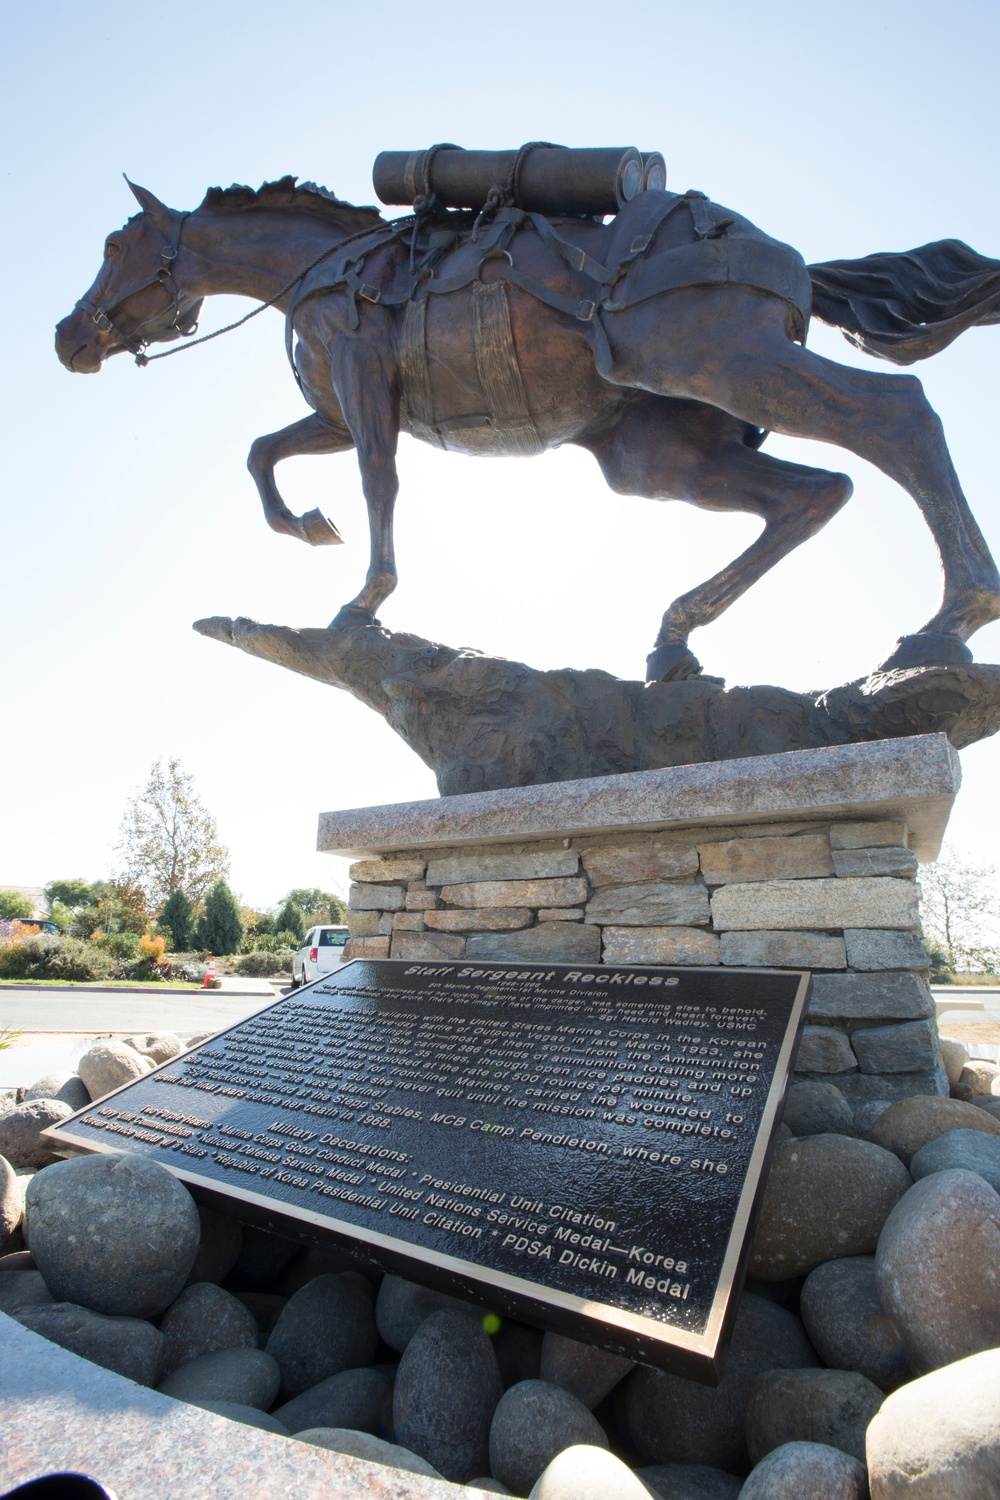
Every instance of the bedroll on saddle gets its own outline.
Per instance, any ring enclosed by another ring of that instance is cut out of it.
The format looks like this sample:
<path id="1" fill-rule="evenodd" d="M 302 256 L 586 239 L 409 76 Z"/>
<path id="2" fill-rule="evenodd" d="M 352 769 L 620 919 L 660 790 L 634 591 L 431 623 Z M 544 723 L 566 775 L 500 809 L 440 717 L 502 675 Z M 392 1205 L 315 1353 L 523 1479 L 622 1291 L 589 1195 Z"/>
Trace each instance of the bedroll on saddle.
<path id="1" fill-rule="evenodd" d="M 373 167 L 373 184 L 383 204 L 416 206 L 418 199 L 435 199 L 443 209 L 480 209 L 493 191 L 499 189 L 506 205 L 545 215 L 613 215 L 645 189 L 662 190 L 666 184 L 666 166 L 661 153 L 641 153 L 634 148 L 568 148 L 545 143 L 532 143 L 514 150 L 496 151 L 467 150 L 451 145 L 434 146 L 425 150 L 381 152 Z"/>

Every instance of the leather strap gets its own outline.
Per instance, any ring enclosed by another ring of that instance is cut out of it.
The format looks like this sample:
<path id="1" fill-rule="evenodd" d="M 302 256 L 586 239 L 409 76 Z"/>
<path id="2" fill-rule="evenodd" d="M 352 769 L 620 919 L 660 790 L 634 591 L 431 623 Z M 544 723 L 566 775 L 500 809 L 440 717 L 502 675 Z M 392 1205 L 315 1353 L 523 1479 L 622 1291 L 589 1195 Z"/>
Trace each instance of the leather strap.
<path id="1" fill-rule="evenodd" d="M 512 456 L 538 456 L 545 449 L 529 413 L 523 381 L 514 345 L 505 284 L 501 281 L 488 284 L 479 282 L 473 286 L 471 302 L 472 329 L 479 378 L 492 426 L 505 453 Z"/>

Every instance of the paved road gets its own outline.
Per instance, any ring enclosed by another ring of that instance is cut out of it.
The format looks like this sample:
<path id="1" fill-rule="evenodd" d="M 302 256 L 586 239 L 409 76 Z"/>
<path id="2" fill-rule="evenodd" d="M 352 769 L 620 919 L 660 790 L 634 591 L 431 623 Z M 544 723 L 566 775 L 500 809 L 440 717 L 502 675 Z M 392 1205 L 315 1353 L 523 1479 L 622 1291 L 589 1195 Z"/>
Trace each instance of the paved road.
<path id="1" fill-rule="evenodd" d="M 163 995 L 122 991 L 4 989 L 0 991 L 0 1028 L 13 1028 L 28 1033 L 120 1033 L 168 1030 L 183 1036 L 217 1030 L 259 1010 L 271 1000 L 268 994 L 227 994 L 219 991 L 185 992 Z"/>

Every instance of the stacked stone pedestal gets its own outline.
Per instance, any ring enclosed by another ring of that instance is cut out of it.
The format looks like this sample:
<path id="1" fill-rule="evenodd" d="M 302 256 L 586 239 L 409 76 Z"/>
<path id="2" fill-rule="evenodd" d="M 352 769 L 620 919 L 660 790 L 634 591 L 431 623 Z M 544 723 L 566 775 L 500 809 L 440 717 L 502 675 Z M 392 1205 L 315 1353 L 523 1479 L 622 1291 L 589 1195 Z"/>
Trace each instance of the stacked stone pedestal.
<path id="1" fill-rule="evenodd" d="M 447 798 L 435 802 L 323 816 L 319 848 L 353 855 L 347 956 L 488 966 L 506 960 L 608 967 L 619 965 L 699 965 L 812 969 L 815 983 L 795 1076 L 834 1082 L 854 1106 L 916 1094 L 947 1094 L 919 918 L 918 862 L 935 858 L 959 780 L 957 756 L 941 735 Z"/>

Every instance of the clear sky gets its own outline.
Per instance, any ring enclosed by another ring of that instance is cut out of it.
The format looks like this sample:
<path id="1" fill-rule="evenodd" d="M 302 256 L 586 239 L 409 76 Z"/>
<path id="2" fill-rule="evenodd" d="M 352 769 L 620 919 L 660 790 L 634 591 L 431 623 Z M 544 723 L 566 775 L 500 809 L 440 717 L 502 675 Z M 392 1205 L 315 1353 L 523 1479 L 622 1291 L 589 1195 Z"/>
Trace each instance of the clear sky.
<path id="1" fill-rule="evenodd" d="M 663 151 L 672 188 L 698 187 L 819 261 L 955 237 L 1000 256 L 996 169 L 1000 8 L 973 0 L 847 0 L 835 7 L 790 1 L 557 5 L 511 0 L 503 6 L 176 0 L 168 7 L 46 0 L 7 11 L 4 113 L 4 464 L 0 624 L 5 663 L 0 730 L 0 884 L 108 874 L 124 802 L 159 756 L 180 756 L 233 852 L 233 883 L 247 901 L 269 905 L 292 885 L 343 884 L 344 867 L 314 852 L 317 812 L 435 795 L 433 776 L 377 717 L 346 696 L 194 635 L 191 621 L 215 613 L 296 625 L 324 625 L 357 590 L 368 561 L 364 509 L 353 455 L 288 462 L 278 478 L 295 509 L 327 509 L 349 545 L 316 551 L 267 530 L 243 460 L 253 438 L 306 414 L 286 365 L 277 313 L 193 353 L 140 370 L 121 355 L 98 377 L 69 376 L 52 354 L 52 329 L 96 275 L 104 236 L 134 210 L 122 170 L 177 208 L 195 207 L 207 186 L 299 174 L 357 202 L 372 202 L 371 163 L 379 150 L 423 147 L 439 140 L 502 148 L 533 138 Z M 664 606 L 746 546 L 756 522 L 611 495 L 590 456 L 569 448 L 532 460 L 470 460 L 402 441 L 397 533 L 401 585 L 381 613 L 386 625 L 546 666 L 596 667 L 640 678 Z M 838 450 L 771 438 L 769 451 L 851 473 L 856 496 L 820 536 L 798 550 L 693 644 L 709 672 L 739 682 L 823 689 L 862 676 L 937 607 L 938 579 L 932 543 L 911 500 L 874 470 Z M 1000 328 L 976 330 L 919 370 L 984 533 L 1000 555 L 995 412 L 1000 386 Z M 950 840 L 979 863 L 992 862 L 1000 833 L 995 741 L 963 753 L 966 784 L 951 823 Z M 832 331 L 814 324 L 812 348 L 872 368 Z M 202 329 L 226 323 L 249 304 L 219 298 L 207 308 Z M 1000 661 L 1000 624 L 974 637 L 977 660 Z"/>

